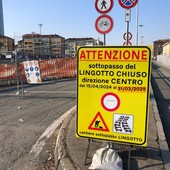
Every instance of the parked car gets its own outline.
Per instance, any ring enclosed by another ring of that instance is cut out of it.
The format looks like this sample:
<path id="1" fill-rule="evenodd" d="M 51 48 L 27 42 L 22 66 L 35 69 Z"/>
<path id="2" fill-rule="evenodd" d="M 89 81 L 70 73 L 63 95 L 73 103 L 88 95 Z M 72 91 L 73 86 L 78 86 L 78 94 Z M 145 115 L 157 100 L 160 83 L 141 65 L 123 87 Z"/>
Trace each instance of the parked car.
<path id="1" fill-rule="evenodd" d="M 156 60 L 157 59 L 155 55 L 153 58 L 153 60 Z"/>

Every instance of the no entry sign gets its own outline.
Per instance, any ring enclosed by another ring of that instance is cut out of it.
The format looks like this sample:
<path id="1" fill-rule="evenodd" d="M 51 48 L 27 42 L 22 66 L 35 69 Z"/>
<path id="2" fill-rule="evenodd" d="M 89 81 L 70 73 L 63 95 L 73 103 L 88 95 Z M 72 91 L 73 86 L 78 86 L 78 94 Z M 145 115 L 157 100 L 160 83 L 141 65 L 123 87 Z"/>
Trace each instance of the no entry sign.
<path id="1" fill-rule="evenodd" d="M 151 59 L 151 51 L 150 47 L 144 46 L 128 46 L 124 47 L 120 46 L 103 46 L 89 47 L 85 46 L 78 49 L 77 66 L 77 109 L 76 132 L 76 136 L 85 138 L 100 139 L 134 145 L 147 146 L 147 131 L 149 103 L 149 99 L 150 95 L 149 91 L 150 81 Z"/>
<path id="2" fill-rule="evenodd" d="M 113 0 L 96 0 L 95 3 L 95 7 L 98 12 L 104 14 L 108 13 L 112 8 L 113 6 Z"/>
<path id="3" fill-rule="evenodd" d="M 114 24 L 113 20 L 110 16 L 106 15 L 102 15 L 98 17 L 95 23 L 95 27 L 98 32 L 102 34 L 106 34 L 110 32 L 112 29 Z"/>
<path id="4" fill-rule="evenodd" d="M 138 0 L 119 0 L 119 2 L 120 6 L 126 9 L 133 8 L 138 2 Z"/>

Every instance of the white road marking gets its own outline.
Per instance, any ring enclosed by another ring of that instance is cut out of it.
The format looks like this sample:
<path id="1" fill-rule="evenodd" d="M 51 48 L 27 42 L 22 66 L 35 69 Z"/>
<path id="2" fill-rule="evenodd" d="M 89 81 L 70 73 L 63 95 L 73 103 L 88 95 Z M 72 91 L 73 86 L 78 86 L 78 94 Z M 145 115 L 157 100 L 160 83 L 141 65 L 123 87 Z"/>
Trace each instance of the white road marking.
<path id="1" fill-rule="evenodd" d="M 53 122 L 45 131 L 38 140 L 33 146 L 30 152 L 31 155 L 33 153 L 35 157 L 38 157 L 40 153 L 45 145 L 47 140 L 52 135 L 56 128 L 60 126 L 60 125 L 64 120 L 72 111 L 76 109 L 76 106 L 73 107 L 66 112 L 58 119 Z"/>

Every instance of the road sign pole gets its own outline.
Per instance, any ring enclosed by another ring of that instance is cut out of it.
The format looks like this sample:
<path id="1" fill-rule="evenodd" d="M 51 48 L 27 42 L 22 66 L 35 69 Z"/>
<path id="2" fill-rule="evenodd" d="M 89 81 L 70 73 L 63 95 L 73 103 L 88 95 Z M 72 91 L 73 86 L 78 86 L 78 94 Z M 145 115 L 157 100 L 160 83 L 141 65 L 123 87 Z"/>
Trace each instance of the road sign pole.
<path id="1" fill-rule="evenodd" d="M 129 45 L 129 23 L 131 19 L 131 9 L 126 9 L 125 11 L 125 15 L 126 29 L 126 45 Z"/>
<path id="2" fill-rule="evenodd" d="M 104 45 L 106 45 L 106 34 L 102 34 L 104 35 Z"/>
<path id="3" fill-rule="evenodd" d="M 19 80 L 18 66 L 18 61 L 17 50 L 15 50 L 15 60 L 16 74 L 17 88 L 17 92 L 19 100 L 20 98 L 20 93 Z"/>
<path id="4" fill-rule="evenodd" d="M 128 47 L 129 37 L 128 39 L 129 31 L 129 21 L 125 22 L 127 23 L 126 26 L 126 44 Z"/>

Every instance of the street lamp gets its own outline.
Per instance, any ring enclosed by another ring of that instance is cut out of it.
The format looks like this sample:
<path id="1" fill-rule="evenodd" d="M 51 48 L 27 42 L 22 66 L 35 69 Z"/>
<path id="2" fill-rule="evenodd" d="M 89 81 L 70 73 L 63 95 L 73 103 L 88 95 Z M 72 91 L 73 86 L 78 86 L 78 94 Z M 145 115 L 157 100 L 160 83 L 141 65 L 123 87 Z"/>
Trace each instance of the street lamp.
<path id="1" fill-rule="evenodd" d="M 41 23 L 39 24 L 38 24 L 40 28 L 40 36 L 41 34 L 41 27 L 44 25 Z"/>
<path id="2" fill-rule="evenodd" d="M 40 44 L 38 45 L 41 45 L 41 27 L 44 25 L 41 23 L 39 24 L 38 24 L 40 28 L 40 37 L 39 42 Z M 39 48 L 39 53 L 41 53 L 41 48 Z"/>
<path id="3" fill-rule="evenodd" d="M 34 43 L 35 34 L 37 33 L 33 32 L 32 33 L 32 38 L 33 36 L 32 41 L 32 53 L 34 59 L 35 51 L 35 41 Z"/>
<path id="4" fill-rule="evenodd" d="M 142 43 L 142 39 L 145 37 L 142 35 L 142 27 L 145 26 L 141 24 L 141 25 L 138 26 L 141 27 L 141 46 L 143 42 Z"/>

